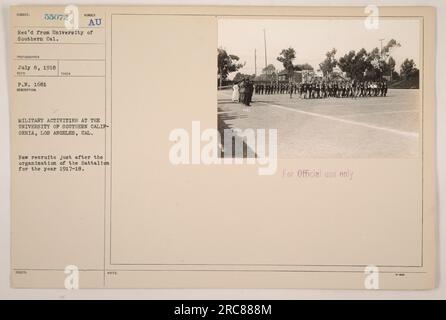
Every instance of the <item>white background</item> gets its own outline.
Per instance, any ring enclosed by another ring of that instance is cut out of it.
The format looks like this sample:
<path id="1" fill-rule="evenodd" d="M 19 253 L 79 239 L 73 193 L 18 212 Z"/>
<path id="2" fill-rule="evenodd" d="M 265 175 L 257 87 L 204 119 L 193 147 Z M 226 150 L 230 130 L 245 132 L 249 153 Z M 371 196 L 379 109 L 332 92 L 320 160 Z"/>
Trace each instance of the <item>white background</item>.
<path id="1" fill-rule="evenodd" d="M 325 290 L 253 290 L 220 290 L 214 289 L 174 290 L 168 289 L 132 290 L 105 290 L 100 289 L 82 290 L 40 290 L 10 289 L 9 284 L 10 256 L 10 212 L 9 199 L 10 183 L 9 160 L 9 116 L 8 79 L 8 9 L 10 5 L 25 4 L 39 5 L 38 4 L 56 5 L 73 4 L 69 1 L 24 1 L 0 0 L 1 4 L 0 27 L 0 299 L 96 299 L 100 298 L 113 299 L 255 299 L 414 299 L 446 299 L 446 264 L 444 251 L 446 236 L 446 211 L 445 207 L 446 195 L 446 146 L 445 142 L 446 132 L 446 69 L 446 43 L 445 39 L 446 25 L 446 0 L 384 0 L 364 1 L 360 0 L 328 1 L 315 0 L 309 1 L 290 0 L 272 1 L 227 0 L 181 1 L 108 1 L 92 0 L 74 1 L 74 4 L 85 5 L 111 5 L 115 4 L 164 5 L 228 5 L 297 6 L 311 5 L 326 6 L 340 6 L 347 5 L 364 6 L 372 4 L 379 6 L 410 6 L 420 5 L 437 7 L 437 132 L 438 196 L 439 280 L 438 289 L 427 291 L 371 291 Z"/>

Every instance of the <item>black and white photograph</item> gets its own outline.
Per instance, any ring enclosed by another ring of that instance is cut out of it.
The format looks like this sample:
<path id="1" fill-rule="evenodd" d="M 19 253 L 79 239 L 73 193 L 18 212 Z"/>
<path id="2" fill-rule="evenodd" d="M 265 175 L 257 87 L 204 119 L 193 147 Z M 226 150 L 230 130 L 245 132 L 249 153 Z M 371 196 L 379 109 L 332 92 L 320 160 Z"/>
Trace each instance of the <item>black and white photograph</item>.
<path id="1" fill-rule="evenodd" d="M 364 18 L 337 18 L 312 19 L 243 19 L 221 18 L 218 23 L 218 68 L 217 72 L 218 94 L 218 128 L 221 135 L 228 129 L 277 129 L 278 158 L 416 158 L 420 156 L 422 96 L 422 56 L 421 35 L 422 21 L 416 18 L 380 18 L 375 24 L 368 25 Z"/>

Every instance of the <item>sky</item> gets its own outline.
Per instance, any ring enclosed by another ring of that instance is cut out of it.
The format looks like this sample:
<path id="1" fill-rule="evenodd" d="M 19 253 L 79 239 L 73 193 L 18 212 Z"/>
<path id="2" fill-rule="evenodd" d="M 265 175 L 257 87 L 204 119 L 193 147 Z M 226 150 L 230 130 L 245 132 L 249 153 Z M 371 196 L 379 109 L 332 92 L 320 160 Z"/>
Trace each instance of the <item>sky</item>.
<path id="1" fill-rule="evenodd" d="M 351 50 L 359 51 L 362 47 L 368 51 L 381 46 L 380 38 L 385 46 L 389 40 L 394 39 L 401 44 L 401 47 L 394 49 L 391 55 L 396 60 L 397 72 L 405 58 L 413 59 L 418 68 L 420 68 L 420 30 L 420 21 L 414 18 L 406 19 L 380 19 L 378 29 L 366 29 L 364 23 L 364 19 L 322 19 L 312 20 L 296 19 L 292 20 L 278 19 L 243 19 L 221 18 L 218 23 L 218 46 L 226 49 L 228 53 L 239 56 L 241 62 L 246 62 L 246 66 L 238 71 L 247 74 L 255 74 L 255 63 L 254 53 L 256 49 L 257 61 L 257 73 L 259 74 L 265 65 L 265 50 L 263 32 L 265 28 L 267 47 L 267 63 L 275 65 L 276 69 L 282 70 L 283 66 L 276 58 L 284 48 L 293 47 L 296 51 L 296 57 L 295 64 L 309 63 L 317 70 L 320 64 L 325 58 L 325 53 L 335 47 L 339 51 L 335 57 L 339 58 Z M 233 77 L 237 73 L 232 73 L 229 78 Z"/>

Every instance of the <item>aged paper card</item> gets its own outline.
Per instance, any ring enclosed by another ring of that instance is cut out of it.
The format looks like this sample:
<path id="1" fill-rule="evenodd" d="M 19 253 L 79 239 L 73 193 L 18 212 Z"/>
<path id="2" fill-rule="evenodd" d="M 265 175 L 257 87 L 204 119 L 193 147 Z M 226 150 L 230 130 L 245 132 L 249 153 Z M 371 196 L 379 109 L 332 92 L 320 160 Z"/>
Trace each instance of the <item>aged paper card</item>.
<path id="1" fill-rule="evenodd" d="M 18 6 L 10 8 L 10 58 L 12 205 L 12 286 L 20 288 L 78 287 L 83 288 L 295 288 L 430 289 L 436 286 L 434 105 L 435 71 L 435 10 L 428 7 L 137 7 Z"/>

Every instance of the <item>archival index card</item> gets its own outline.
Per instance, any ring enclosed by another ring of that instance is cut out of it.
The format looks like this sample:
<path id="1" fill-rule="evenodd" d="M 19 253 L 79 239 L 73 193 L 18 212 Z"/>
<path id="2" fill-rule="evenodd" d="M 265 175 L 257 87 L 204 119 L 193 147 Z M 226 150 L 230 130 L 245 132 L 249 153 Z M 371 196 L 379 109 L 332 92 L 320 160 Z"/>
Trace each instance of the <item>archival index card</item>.
<path id="1" fill-rule="evenodd" d="M 17 6 L 10 8 L 10 62 L 12 206 L 12 249 L 11 284 L 18 288 L 248 288 L 428 289 L 436 286 L 434 122 L 435 118 L 435 10 L 425 7 L 155 7 Z"/>

